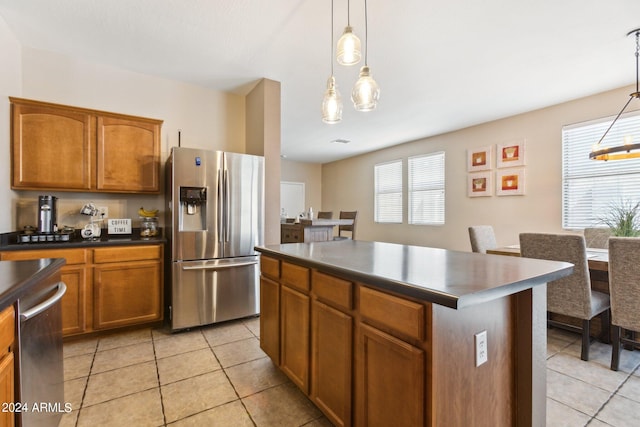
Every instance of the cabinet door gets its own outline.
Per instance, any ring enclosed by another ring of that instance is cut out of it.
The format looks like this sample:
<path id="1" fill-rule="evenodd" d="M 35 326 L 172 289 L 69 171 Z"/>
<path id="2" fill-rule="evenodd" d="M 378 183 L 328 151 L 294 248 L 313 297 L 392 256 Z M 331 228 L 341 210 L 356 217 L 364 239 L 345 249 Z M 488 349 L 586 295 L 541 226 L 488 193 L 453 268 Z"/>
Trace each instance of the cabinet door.
<path id="1" fill-rule="evenodd" d="M 160 154 L 160 124 L 156 121 L 139 120 L 104 116 L 98 116 L 97 123 L 97 189 L 103 191 L 159 193 Z"/>
<path id="2" fill-rule="evenodd" d="M 88 328 L 87 321 L 87 285 L 86 268 L 83 265 L 79 266 L 64 266 L 61 270 L 61 280 L 67 285 L 67 291 L 61 300 L 62 316 L 62 328 L 63 336 L 73 335 L 86 332 Z"/>
<path id="3" fill-rule="evenodd" d="M 15 402 L 14 395 L 14 356 L 12 352 L 8 352 L 4 357 L 0 357 L 0 403 L 8 403 Z M 15 419 L 14 418 L 14 413 L 10 411 L 0 411 L 0 425 L 10 427 L 14 426 Z"/>
<path id="4" fill-rule="evenodd" d="M 280 362 L 280 320 L 279 316 L 280 308 L 280 284 L 261 275 L 260 282 L 260 347 L 278 366 Z"/>
<path id="5" fill-rule="evenodd" d="M 312 321 L 311 325 L 312 349 L 311 399 L 327 416 L 330 422 L 337 426 L 351 426 L 352 364 L 352 344 L 353 324 L 352 317 L 314 299 L 312 305 Z"/>
<path id="6" fill-rule="evenodd" d="M 357 345 L 356 372 L 356 425 L 373 427 L 378 426 L 399 426 L 415 427 L 424 425 L 425 385 L 424 386 L 425 360 L 424 351 L 381 331 L 360 323 Z"/>
<path id="7" fill-rule="evenodd" d="M 157 321 L 162 319 L 162 261 L 143 261 L 141 262 L 128 262 L 113 264 L 95 264 L 94 269 L 94 282 L 93 286 L 94 298 L 94 316 L 93 327 L 97 330 Z"/>
<path id="8" fill-rule="evenodd" d="M 52 106 L 23 104 L 12 99 L 11 156 L 12 154 L 12 189 L 30 189 L 89 190 L 92 186 L 93 162 L 92 158 L 95 148 L 95 129 L 94 118 L 86 112 L 57 108 Z"/>
<path id="9" fill-rule="evenodd" d="M 305 394 L 309 393 L 309 325 L 309 297 L 286 286 L 281 286 L 281 349 L 280 356 L 281 368 L 289 377 Z"/>

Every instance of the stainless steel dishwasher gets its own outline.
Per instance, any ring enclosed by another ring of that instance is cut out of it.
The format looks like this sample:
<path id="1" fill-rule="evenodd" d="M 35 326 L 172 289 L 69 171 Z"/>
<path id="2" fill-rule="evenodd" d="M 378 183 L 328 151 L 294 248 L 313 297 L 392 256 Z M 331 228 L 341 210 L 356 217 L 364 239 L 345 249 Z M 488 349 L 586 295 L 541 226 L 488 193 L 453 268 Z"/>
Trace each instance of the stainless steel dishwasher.
<path id="1" fill-rule="evenodd" d="M 26 410 L 21 412 L 18 420 L 23 427 L 57 426 L 63 413 L 72 409 L 65 406 L 64 397 L 64 375 L 63 362 L 61 300 L 66 291 L 66 285 L 52 277 L 44 280 L 18 301 L 19 323 L 19 343 L 18 347 L 19 373 L 19 400 Z"/>

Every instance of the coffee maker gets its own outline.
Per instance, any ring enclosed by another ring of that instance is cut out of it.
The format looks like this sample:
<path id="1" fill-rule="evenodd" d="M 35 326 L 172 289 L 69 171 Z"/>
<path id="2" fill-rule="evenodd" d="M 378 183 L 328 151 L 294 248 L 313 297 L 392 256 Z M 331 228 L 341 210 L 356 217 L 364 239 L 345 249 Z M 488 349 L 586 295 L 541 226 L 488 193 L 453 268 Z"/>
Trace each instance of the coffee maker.
<path id="1" fill-rule="evenodd" d="M 39 195 L 38 210 L 38 232 L 47 234 L 57 232 L 57 197 L 49 195 Z"/>

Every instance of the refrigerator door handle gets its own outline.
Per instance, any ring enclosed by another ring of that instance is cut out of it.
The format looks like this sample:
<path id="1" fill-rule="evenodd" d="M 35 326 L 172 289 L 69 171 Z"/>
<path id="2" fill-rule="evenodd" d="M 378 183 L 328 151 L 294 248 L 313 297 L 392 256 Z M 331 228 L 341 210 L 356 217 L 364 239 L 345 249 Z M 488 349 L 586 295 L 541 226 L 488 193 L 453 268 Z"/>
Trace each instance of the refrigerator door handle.
<path id="1" fill-rule="evenodd" d="M 223 211 L 223 205 L 224 201 L 223 194 L 223 179 L 222 170 L 218 170 L 217 195 L 217 213 L 218 219 L 217 223 L 218 233 L 218 241 L 221 242 L 223 241 L 224 228 Z"/>
<path id="2" fill-rule="evenodd" d="M 218 270 L 222 269 L 233 268 L 258 264 L 258 261 L 251 261 L 249 262 L 245 262 L 229 264 L 211 265 L 189 266 L 182 266 L 182 270 Z"/>
<path id="3" fill-rule="evenodd" d="M 224 190 L 225 198 L 224 202 L 225 210 L 225 217 L 224 221 L 225 231 L 225 242 L 230 242 L 230 227 L 229 223 L 231 214 L 230 199 L 230 188 L 228 174 L 228 172 L 225 168 L 224 173 Z"/>

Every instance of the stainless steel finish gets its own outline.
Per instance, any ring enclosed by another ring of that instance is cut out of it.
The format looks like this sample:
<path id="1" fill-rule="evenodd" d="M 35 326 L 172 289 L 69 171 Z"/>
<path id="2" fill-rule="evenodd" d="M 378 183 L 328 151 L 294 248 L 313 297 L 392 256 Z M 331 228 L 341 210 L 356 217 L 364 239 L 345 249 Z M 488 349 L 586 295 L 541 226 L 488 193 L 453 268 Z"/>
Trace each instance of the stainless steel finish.
<path id="1" fill-rule="evenodd" d="M 57 197 L 45 195 L 39 196 L 38 211 L 38 231 L 41 233 L 53 233 L 55 230 L 57 219 Z"/>
<path id="2" fill-rule="evenodd" d="M 60 300 L 66 290 L 66 285 L 61 282 L 45 281 L 18 302 L 18 312 L 20 320 L 19 347 L 19 365 L 20 401 L 29 405 L 29 411 L 21 413 L 19 418 L 22 426 L 37 427 L 46 427 L 58 425 L 63 413 L 72 409 L 65 405 L 62 336 L 62 317 Z M 46 405 L 41 411 L 33 411 L 33 404 Z"/>
<path id="3" fill-rule="evenodd" d="M 58 282 L 57 286 L 57 290 L 55 294 L 46 300 L 39 304 L 33 307 L 28 310 L 21 312 L 20 316 L 20 320 L 24 322 L 38 315 L 51 307 L 59 301 L 60 301 L 66 292 L 67 288 L 64 282 Z"/>
<path id="4" fill-rule="evenodd" d="M 259 259 L 254 247 L 262 244 L 264 232 L 264 192 L 263 188 L 264 158 L 258 156 L 185 148 L 173 147 L 168 163 L 169 179 L 168 185 L 170 212 L 166 222 L 171 248 L 172 281 L 169 311 L 173 330 L 180 329 L 259 314 Z M 197 188 L 206 194 L 206 199 L 201 202 L 196 201 L 198 193 Z M 194 189 L 192 198 L 186 197 L 187 189 Z"/>

